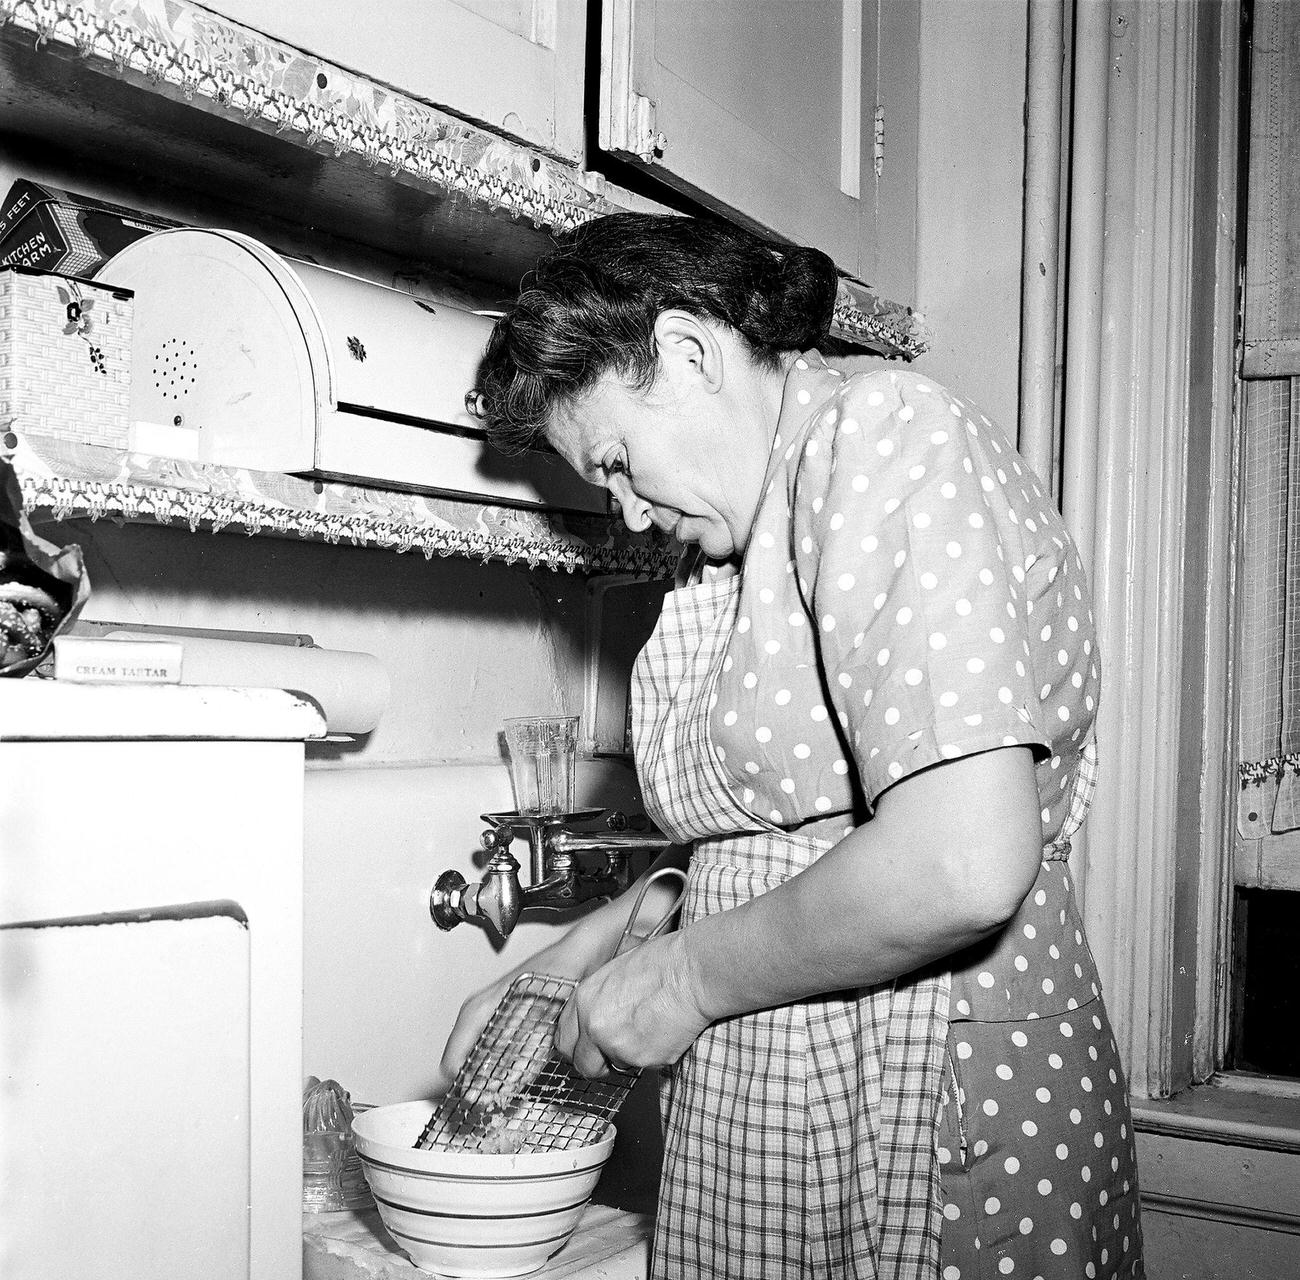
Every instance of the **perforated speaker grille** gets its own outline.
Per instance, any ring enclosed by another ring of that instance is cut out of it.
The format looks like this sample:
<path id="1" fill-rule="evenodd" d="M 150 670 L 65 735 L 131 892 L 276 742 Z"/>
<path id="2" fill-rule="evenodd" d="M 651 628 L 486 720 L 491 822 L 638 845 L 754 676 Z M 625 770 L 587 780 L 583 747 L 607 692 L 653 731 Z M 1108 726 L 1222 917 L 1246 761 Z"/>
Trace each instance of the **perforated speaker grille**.
<path id="1" fill-rule="evenodd" d="M 187 396 L 195 383 L 197 371 L 197 354 L 194 348 L 181 338 L 173 337 L 165 340 L 155 355 L 152 373 L 155 388 L 164 399 L 182 400 Z"/>

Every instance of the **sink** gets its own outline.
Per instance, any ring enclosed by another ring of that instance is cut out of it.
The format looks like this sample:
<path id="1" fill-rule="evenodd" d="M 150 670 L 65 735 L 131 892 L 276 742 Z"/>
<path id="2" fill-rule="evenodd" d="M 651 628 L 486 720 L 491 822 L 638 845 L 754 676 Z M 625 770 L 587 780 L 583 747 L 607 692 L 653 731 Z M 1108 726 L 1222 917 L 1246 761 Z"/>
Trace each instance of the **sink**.
<path id="1" fill-rule="evenodd" d="M 303 1214 L 303 1280 L 417 1280 L 430 1274 L 415 1267 L 387 1233 L 375 1209 Z M 652 1215 L 591 1203 L 567 1244 L 541 1269 L 530 1274 L 538 1280 L 646 1280 L 653 1223 Z"/>

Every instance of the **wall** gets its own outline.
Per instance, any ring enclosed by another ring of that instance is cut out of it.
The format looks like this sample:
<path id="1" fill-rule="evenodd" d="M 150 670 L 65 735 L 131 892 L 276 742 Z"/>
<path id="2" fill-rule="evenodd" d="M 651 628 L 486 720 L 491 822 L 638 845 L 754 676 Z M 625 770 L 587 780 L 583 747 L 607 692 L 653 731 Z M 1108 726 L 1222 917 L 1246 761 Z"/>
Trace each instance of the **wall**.
<path id="1" fill-rule="evenodd" d="M 1026 6 L 1023 0 L 921 0 L 916 306 L 934 332 L 933 347 L 916 365 L 970 398 L 1012 435 L 1018 418 L 1026 28 Z"/>

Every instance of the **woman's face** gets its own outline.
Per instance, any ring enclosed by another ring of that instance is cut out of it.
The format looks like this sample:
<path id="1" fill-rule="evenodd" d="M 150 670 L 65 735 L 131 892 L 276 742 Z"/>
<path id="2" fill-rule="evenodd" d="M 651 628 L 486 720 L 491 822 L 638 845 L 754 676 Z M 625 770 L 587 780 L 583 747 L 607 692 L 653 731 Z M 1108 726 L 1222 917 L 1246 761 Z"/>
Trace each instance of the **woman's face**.
<path id="1" fill-rule="evenodd" d="M 633 389 L 608 374 L 583 399 L 555 417 L 547 433 L 550 443 L 584 478 L 609 490 L 629 529 L 639 532 L 653 525 L 684 542 L 697 543 L 711 559 L 723 560 L 744 552 L 761 493 L 780 403 L 782 377 L 755 367 L 747 354 L 735 348 L 722 362 L 728 334 L 716 350 L 689 340 L 661 349 L 660 373 L 650 390 Z"/>

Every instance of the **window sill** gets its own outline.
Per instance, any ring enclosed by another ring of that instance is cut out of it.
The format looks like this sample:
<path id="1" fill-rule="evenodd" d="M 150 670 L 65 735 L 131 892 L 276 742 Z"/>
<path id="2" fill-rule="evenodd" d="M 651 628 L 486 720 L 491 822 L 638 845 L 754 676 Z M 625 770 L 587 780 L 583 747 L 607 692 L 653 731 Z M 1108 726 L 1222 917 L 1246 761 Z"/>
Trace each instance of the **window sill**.
<path id="1" fill-rule="evenodd" d="M 1195 1086 L 1168 1100 L 1134 1100 L 1132 1107 L 1135 1130 L 1142 1133 L 1300 1155 L 1300 1082 L 1243 1073 L 1221 1073 L 1205 1085 Z"/>
<path id="2" fill-rule="evenodd" d="M 1236 1260 L 1219 1275 L 1240 1274 L 1243 1258 L 1279 1252 L 1293 1258 L 1294 1238 L 1300 1234 L 1300 1086 L 1263 1077 L 1232 1074 L 1219 1077 L 1167 1101 L 1137 1101 L 1133 1107 L 1143 1209 L 1149 1236 L 1166 1250 L 1185 1251 L 1196 1240 Z M 1266 1269 L 1253 1274 L 1285 1274 Z"/>

